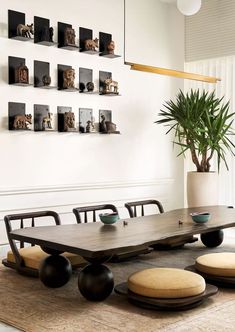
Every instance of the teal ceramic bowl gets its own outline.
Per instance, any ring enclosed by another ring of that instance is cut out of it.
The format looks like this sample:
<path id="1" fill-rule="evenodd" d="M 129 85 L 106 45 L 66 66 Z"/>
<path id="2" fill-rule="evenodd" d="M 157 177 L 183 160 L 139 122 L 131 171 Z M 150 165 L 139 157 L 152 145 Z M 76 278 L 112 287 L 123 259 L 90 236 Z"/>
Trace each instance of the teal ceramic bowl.
<path id="1" fill-rule="evenodd" d="M 209 220 L 211 215 L 210 214 L 209 212 L 204 212 L 198 213 L 197 212 L 189 214 L 191 215 L 193 221 L 197 223 L 205 223 Z"/>
<path id="2" fill-rule="evenodd" d="M 109 213 L 99 214 L 100 220 L 105 224 L 113 224 L 117 221 L 119 220 L 119 216 L 118 213 L 114 212 L 113 213 Z"/>

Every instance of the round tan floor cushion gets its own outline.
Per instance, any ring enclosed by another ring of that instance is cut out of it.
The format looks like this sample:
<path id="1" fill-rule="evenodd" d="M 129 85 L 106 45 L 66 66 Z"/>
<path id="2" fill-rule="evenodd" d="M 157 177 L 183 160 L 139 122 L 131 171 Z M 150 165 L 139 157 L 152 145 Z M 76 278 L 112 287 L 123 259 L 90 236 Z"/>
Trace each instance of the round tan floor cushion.
<path id="1" fill-rule="evenodd" d="M 169 268 L 152 268 L 150 269 L 146 269 L 135 273 L 130 276 L 128 280 L 128 289 L 137 294 L 148 297 L 161 298 L 181 298 L 193 296 L 203 293 L 205 289 L 205 282 L 204 278 L 199 275 L 195 273 L 179 269 Z"/>
<path id="2" fill-rule="evenodd" d="M 195 267 L 198 271 L 211 275 L 225 277 L 235 277 L 235 253 L 227 252 L 223 253 L 214 253 L 201 256 L 196 259 Z"/>

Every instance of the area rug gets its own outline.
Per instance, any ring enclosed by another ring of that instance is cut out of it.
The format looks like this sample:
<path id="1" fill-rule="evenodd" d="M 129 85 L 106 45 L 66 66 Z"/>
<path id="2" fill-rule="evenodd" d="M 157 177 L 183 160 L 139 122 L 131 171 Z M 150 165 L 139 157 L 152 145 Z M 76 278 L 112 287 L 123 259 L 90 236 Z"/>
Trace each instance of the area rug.
<path id="1" fill-rule="evenodd" d="M 134 332 L 177 331 L 181 332 L 188 331 L 192 332 L 203 331 L 234 331 L 235 321 L 235 289 L 220 289 L 219 293 L 206 301 L 200 307 L 182 312 L 165 312 L 142 309 L 131 304 L 124 298 L 114 293 L 103 302 L 95 303 L 86 301 L 80 294 L 77 287 L 77 273 L 74 273 L 68 284 L 58 289 L 49 289 L 43 286 L 38 279 L 22 276 L 10 269 L 0 266 L 0 320 L 23 331 L 30 332 L 60 331 L 69 332 Z M 197 256 L 208 252 L 233 251 L 233 246 L 227 242 L 219 248 L 208 250 L 201 243 L 188 245 L 181 249 L 177 250 L 154 252 L 131 261 L 117 264 L 108 264 L 115 276 L 115 283 L 125 281 L 129 274 L 147 267 L 156 266 L 181 267 L 192 264 Z"/>

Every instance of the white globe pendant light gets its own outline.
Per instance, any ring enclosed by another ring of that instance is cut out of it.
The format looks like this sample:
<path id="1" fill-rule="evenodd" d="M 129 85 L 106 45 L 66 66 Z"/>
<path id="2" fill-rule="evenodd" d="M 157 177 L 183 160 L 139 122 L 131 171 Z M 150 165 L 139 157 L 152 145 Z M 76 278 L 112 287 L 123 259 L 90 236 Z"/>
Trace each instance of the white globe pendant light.
<path id="1" fill-rule="evenodd" d="M 201 0 L 177 0 L 177 7 L 180 12 L 185 15 L 188 16 L 196 14 L 200 9 L 201 7 Z"/>

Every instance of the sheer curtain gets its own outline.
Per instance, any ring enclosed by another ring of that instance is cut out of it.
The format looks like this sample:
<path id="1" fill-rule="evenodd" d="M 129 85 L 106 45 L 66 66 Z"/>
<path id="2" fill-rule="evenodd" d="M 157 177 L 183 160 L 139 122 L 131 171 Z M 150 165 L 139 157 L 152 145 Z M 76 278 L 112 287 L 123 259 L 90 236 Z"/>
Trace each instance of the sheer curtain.
<path id="1" fill-rule="evenodd" d="M 221 78 L 221 81 L 216 84 L 212 84 L 201 82 L 186 80 L 184 85 L 185 91 L 191 89 L 204 89 L 211 92 L 211 91 L 215 90 L 217 97 L 225 96 L 225 101 L 230 100 L 230 112 L 235 112 L 235 56 L 230 56 L 221 58 L 209 59 L 191 62 L 185 64 L 185 71 L 210 76 L 215 76 Z M 235 157 L 228 153 L 227 152 L 226 157 L 229 169 L 229 172 L 224 165 L 221 165 L 219 176 L 219 203 L 227 205 L 235 205 Z M 185 160 L 185 172 L 195 169 L 192 164 L 188 154 Z M 211 170 L 217 171 L 217 168 L 215 160 Z M 235 136 L 232 141 L 235 142 Z M 234 123 L 234 129 L 235 127 L 235 121 Z"/>

